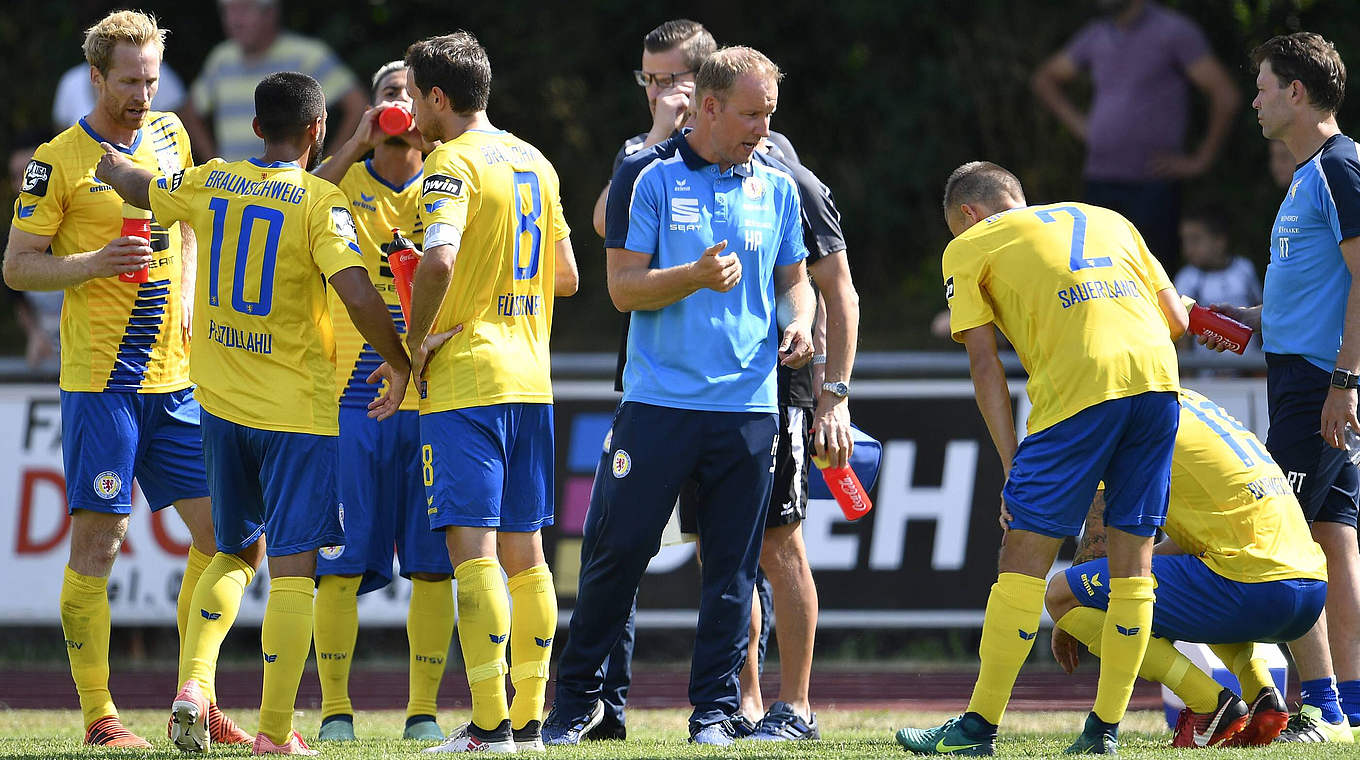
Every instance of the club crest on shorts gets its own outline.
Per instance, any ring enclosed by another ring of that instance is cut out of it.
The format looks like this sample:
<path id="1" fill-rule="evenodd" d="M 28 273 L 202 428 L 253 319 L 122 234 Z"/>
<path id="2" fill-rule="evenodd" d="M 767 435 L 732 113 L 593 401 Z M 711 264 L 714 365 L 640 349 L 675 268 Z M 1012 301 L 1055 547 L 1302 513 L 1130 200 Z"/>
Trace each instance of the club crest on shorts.
<path id="1" fill-rule="evenodd" d="M 107 500 L 113 499 L 117 496 L 121 489 L 121 477 L 115 472 L 110 470 L 101 472 L 94 478 L 93 487 L 97 495 L 101 498 Z"/>
<path id="2" fill-rule="evenodd" d="M 322 547 L 317 551 L 320 556 L 328 560 L 333 560 L 338 558 L 344 554 L 346 546 L 344 545 L 330 546 Z M 338 518 L 342 531 L 344 530 L 344 511 L 343 502 L 337 503 L 337 512 Z"/>
<path id="3" fill-rule="evenodd" d="M 615 454 L 612 461 L 612 472 L 615 478 L 622 478 L 628 475 L 631 470 L 631 457 L 625 450 L 619 449 Z"/>

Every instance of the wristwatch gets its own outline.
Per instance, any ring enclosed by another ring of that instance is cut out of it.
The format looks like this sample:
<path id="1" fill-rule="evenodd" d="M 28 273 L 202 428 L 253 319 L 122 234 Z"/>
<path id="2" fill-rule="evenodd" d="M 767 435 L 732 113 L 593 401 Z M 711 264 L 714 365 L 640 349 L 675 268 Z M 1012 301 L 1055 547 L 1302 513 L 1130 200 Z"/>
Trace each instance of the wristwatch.
<path id="1" fill-rule="evenodd" d="M 1334 369 L 1330 382 L 1331 387 L 1339 389 L 1355 389 L 1360 388 L 1360 375 L 1341 369 Z"/>
<path id="2" fill-rule="evenodd" d="M 849 395 L 850 387 L 846 382 L 827 382 L 822 385 L 822 390 L 828 392 L 837 397 L 843 399 Z"/>

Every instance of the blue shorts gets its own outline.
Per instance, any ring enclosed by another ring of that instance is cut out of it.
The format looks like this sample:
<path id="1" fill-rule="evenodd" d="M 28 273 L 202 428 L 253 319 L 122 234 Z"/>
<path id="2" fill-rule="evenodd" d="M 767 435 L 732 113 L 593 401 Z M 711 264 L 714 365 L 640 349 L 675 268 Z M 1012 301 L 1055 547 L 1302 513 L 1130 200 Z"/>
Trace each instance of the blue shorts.
<path id="1" fill-rule="evenodd" d="M 283 556 L 345 543 L 336 486 L 338 454 L 337 437 L 251 428 L 218 418 L 206 411 L 202 412 L 203 444 L 218 551 L 235 554 L 252 545 L 264 534 L 268 556 Z"/>
<path id="2" fill-rule="evenodd" d="M 422 448 L 420 460 L 427 494 L 429 526 L 435 530 L 450 527 L 492 527 L 505 532 L 532 532 L 553 523 L 555 454 L 552 404 L 509 403 L 424 414 L 420 417 Z"/>
<path id="3" fill-rule="evenodd" d="M 132 482 L 135 478 L 154 512 L 180 500 L 208 496 L 200 428 L 200 407 L 190 388 L 167 393 L 91 392 L 61 392 L 62 439 L 68 511 L 80 509 L 124 515 L 131 512 Z"/>
<path id="4" fill-rule="evenodd" d="M 1171 461 L 1179 419 L 1179 405 L 1176 392 L 1151 392 L 1099 403 L 1026 438 L 1020 444 L 1002 494 L 1013 519 L 1010 527 L 1057 538 L 1078 535 L 1102 479 L 1105 485 L 1105 525 L 1136 535 L 1151 537 L 1164 522 L 1168 504 Z"/>
<path id="5" fill-rule="evenodd" d="M 1313 627 L 1324 605 L 1327 587 L 1326 580 L 1296 579 L 1249 583 L 1230 580 L 1212 571 L 1203 561 L 1192 555 L 1153 555 L 1152 573 L 1156 583 L 1152 633 L 1164 638 L 1209 644 L 1231 644 L 1255 641 L 1281 643 L 1296 640 Z M 1083 606 L 1107 610 L 1109 592 L 1107 560 L 1103 558 L 1071 567 L 1064 573 L 1074 595 Z"/>
<path id="6" fill-rule="evenodd" d="M 426 496 L 421 478 L 419 413 L 405 410 L 380 423 L 368 417 L 365 408 L 340 408 L 339 467 L 338 485 L 345 533 L 352 545 L 322 548 L 318 554 L 316 575 L 363 575 L 359 595 L 385 587 L 392 579 L 394 542 L 402 575 L 409 578 L 412 573 L 453 574 L 443 534 L 430 529 L 426 513 Z"/>
<path id="7" fill-rule="evenodd" d="M 1360 474 L 1344 452 L 1325 444 L 1320 435 L 1322 407 L 1330 387 L 1330 374 L 1297 355 L 1267 354 L 1267 388 L 1270 423 L 1266 443 L 1267 450 L 1285 473 L 1295 492 L 1305 517 L 1310 522 L 1335 522 L 1355 527 L 1357 523 L 1357 503 L 1360 498 Z"/>

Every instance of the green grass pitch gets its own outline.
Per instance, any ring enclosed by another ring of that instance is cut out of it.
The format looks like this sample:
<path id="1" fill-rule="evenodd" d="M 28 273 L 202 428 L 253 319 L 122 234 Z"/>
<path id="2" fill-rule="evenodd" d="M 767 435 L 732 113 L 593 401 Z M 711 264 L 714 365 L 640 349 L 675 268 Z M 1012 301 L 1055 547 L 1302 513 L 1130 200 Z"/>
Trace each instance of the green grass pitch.
<path id="1" fill-rule="evenodd" d="M 803 760 L 907 757 L 892 739 L 892 733 L 902 725 L 930 726 L 946 718 L 946 714 L 893 711 L 857 711 L 824 709 L 818 713 L 824 738 L 821 742 L 769 744 L 743 741 L 730 748 L 701 748 L 686 744 L 686 710 L 632 710 L 629 714 L 630 739 L 626 742 L 591 742 L 578 747 L 549 748 L 546 757 L 582 760 L 733 757 L 740 758 L 797 758 Z M 154 751 L 98 750 L 82 746 L 80 716 L 74 711 L 0 710 L 0 758 L 184 758 L 164 737 L 168 711 L 135 710 L 122 713 L 128 726 L 154 743 Z M 1269 748 L 1225 750 L 1173 750 L 1160 714 L 1148 711 L 1128 714 L 1121 737 L 1120 756 L 1134 760 L 1141 758 L 1269 758 L 1273 759 L 1360 758 L 1360 745 L 1274 745 Z M 997 749 L 1000 757 L 1058 757 L 1081 724 L 1083 714 L 1074 712 L 1008 714 Z M 416 756 L 425 744 L 400 740 L 403 716 L 400 711 L 361 712 L 356 719 L 357 744 L 312 743 L 324 757 L 359 760 Z M 301 713 L 294 721 L 304 736 L 314 736 L 319 718 L 317 713 Z M 249 757 L 249 749 L 214 747 L 210 757 Z M 441 726 L 447 729 L 468 718 L 468 713 L 441 713 Z M 232 714 L 245 725 L 252 725 L 254 716 L 237 709 Z"/>

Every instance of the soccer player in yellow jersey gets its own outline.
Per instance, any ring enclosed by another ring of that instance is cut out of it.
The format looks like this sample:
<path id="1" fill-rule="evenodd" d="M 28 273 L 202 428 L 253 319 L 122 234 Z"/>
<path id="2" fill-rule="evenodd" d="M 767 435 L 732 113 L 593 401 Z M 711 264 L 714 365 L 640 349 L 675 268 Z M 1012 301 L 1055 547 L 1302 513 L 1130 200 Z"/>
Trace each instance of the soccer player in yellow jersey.
<path id="1" fill-rule="evenodd" d="M 191 372 L 203 410 L 204 452 L 214 507 L 217 549 L 212 565 L 229 568 L 219 583 L 194 591 L 195 607 L 223 593 L 240 567 L 237 552 L 265 536 L 271 581 L 261 635 L 265 676 L 254 754 L 313 754 L 292 726 L 296 690 L 311 646 L 316 549 L 345 544 L 336 489 L 338 410 L 334 381 L 334 342 L 325 291 L 335 289 L 359 332 L 388 362 L 367 378 L 389 382 L 387 393 L 369 404 L 370 414 L 382 420 L 397 412 L 409 379 L 409 364 L 385 303 L 371 283 L 357 241 L 347 200 L 334 185 L 306 172 L 318 162 L 325 124 L 325 100 L 318 82 L 304 74 L 288 72 L 269 75 L 257 86 L 255 128 L 266 144 L 263 156 L 229 163 L 218 160 L 157 178 L 108 149 L 96 174 L 133 205 L 151 209 L 161 220 L 190 222 L 200 242 Z M 202 687 L 211 682 L 214 656 L 227 632 L 220 620 L 194 619 L 185 636 L 188 675 L 172 705 L 171 734 L 177 746 L 190 752 L 208 749 Z"/>
<path id="2" fill-rule="evenodd" d="M 1133 226 L 1115 212 L 1081 203 L 1028 207 L 1018 179 L 996 164 L 972 162 L 955 169 L 945 186 L 945 218 L 955 238 L 945 250 L 942 264 L 954 338 L 966 345 L 978 403 L 1008 476 L 1002 495 L 1003 536 L 998 577 L 988 599 L 980 648 L 981 669 L 966 713 L 930 730 L 901 729 L 896 738 L 906 749 L 923 754 L 990 754 L 1015 679 L 1033 644 L 1042 610 L 1046 575 L 1064 538 L 1078 534 L 1099 482 L 1106 484 L 1105 524 L 1109 527 L 1110 607 L 1101 633 L 1103 657 L 1095 705 L 1070 753 L 1111 753 L 1150 634 L 1154 596 L 1150 568 L 1153 535 L 1165 519 L 1173 447 L 1178 418 L 1178 372 L 1173 341 L 1183 334 L 1189 320 L 1172 284 Z M 1018 446 L 1008 389 L 996 346 L 996 328 L 1012 342 L 1029 376 L 1026 390 L 1032 405 L 1027 436 Z"/>
<path id="3" fill-rule="evenodd" d="M 108 577 L 128 526 L 134 476 L 153 511 L 174 504 L 193 539 L 178 599 L 177 624 L 182 638 L 192 613 L 191 598 L 214 550 L 212 517 L 203 462 L 198 403 L 193 396 L 186 345 L 192 308 L 195 246 L 191 229 L 166 219 L 152 220 L 150 239 L 121 236 L 123 205 L 118 195 L 92 175 L 107 142 L 139 167 L 169 174 L 193 165 L 187 134 L 175 114 L 149 110 L 157 89 L 166 31 L 149 14 L 119 10 L 87 29 L 83 46 L 97 98 L 92 112 L 37 150 L 25 170 L 4 260 L 4 279 L 10 287 L 21 290 L 65 290 L 61 321 L 61 387 L 63 453 L 71 531 L 70 554 L 61 590 L 61 621 L 89 744 L 146 748 L 151 745 L 122 726 L 108 689 L 110 613 L 107 591 Z M 218 711 L 208 683 L 210 721 L 215 741 L 234 743 L 251 739 Z M 242 547 L 244 572 L 253 572 L 260 562 L 259 547 Z M 146 270 L 143 282 L 125 282 L 117 276 Z"/>
<path id="4" fill-rule="evenodd" d="M 1326 557 L 1313 539 L 1287 479 L 1257 438 L 1214 402 L 1193 391 L 1180 391 L 1180 420 L 1172 462 L 1170 500 L 1165 528 L 1168 538 L 1156 547 L 1151 570 L 1158 584 L 1151 639 L 1139 675 L 1167 685 L 1186 701 L 1172 745 L 1185 747 L 1259 745 L 1271 742 L 1285 727 L 1289 712 L 1262 659 L 1254 659 L 1252 642 L 1291 642 L 1311 629 L 1323 608 L 1327 591 Z M 1101 633 L 1110 591 L 1108 561 L 1097 557 L 1106 538 L 1099 499 L 1093 504 L 1073 567 L 1049 580 L 1045 605 L 1058 627 L 1053 640 L 1054 655 L 1069 673 L 1077 665 L 1076 639 L 1086 644 L 1095 655 L 1101 652 Z M 1207 643 L 1240 679 L 1243 695 L 1254 696 L 1250 707 L 1191 663 L 1170 642 L 1174 640 Z"/>
<path id="5" fill-rule="evenodd" d="M 470 33 L 459 32 L 414 43 L 406 53 L 416 126 L 427 141 L 443 141 L 426 159 L 421 195 L 425 253 L 415 272 L 408 341 L 414 374 L 423 388 L 421 404 L 422 461 L 430 526 L 443 531 L 456 578 L 459 636 L 473 700 L 472 720 L 431 752 L 542 750 L 541 719 L 557 610 L 552 578 L 543 554 L 539 528 L 552 523 L 554 509 L 552 400 L 548 348 L 554 297 L 576 292 L 577 276 L 554 169 L 536 148 L 492 125 L 486 114 L 492 74 L 485 50 Z M 506 706 L 507 638 L 515 703 Z"/>
<path id="6" fill-rule="evenodd" d="M 354 740 L 353 712 L 348 685 L 358 626 L 357 595 L 383 588 L 392 580 L 394 543 L 402 574 L 413 582 L 407 620 L 410 683 L 404 739 L 443 740 L 435 719 L 437 695 L 453 630 L 452 570 L 442 534 L 429 529 L 421 474 L 418 396 L 409 386 L 398 414 L 380 423 L 368 418 L 365 411 L 379 390 L 364 380 L 382 361 L 356 330 L 333 291 L 330 300 L 337 350 L 336 381 L 340 407 L 340 457 L 339 486 L 347 535 L 370 537 L 352 546 L 322 548 L 319 559 L 314 638 L 322 694 L 320 740 Z M 412 128 L 402 135 L 386 135 L 376 124 L 382 107 L 410 107 L 406 64 L 398 59 L 381 67 L 372 78 L 373 107 L 365 114 L 353 137 L 313 173 L 335 183 L 347 195 L 369 276 L 385 300 L 400 335 L 406 329 L 390 268 L 382 254 L 396 229 L 419 246 L 424 230 L 418 211 L 423 160 L 421 135 Z"/>

